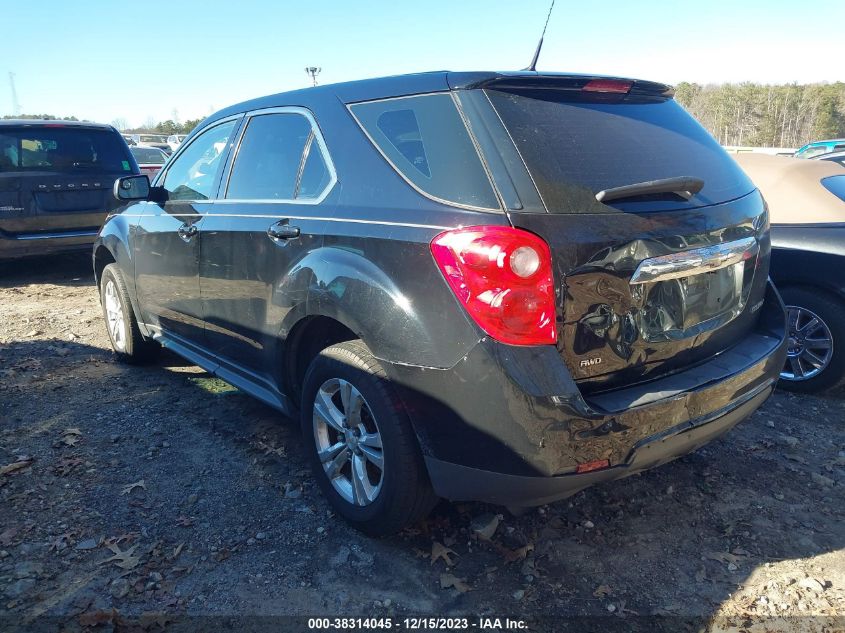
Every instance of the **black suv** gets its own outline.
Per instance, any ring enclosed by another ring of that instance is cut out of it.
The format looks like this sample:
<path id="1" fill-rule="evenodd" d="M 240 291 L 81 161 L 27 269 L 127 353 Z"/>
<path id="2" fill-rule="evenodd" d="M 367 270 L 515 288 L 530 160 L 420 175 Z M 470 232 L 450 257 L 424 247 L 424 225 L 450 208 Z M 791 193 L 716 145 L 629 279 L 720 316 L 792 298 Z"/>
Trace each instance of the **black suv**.
<path id="1" fill-rule="evenodd" d="M 595 483 L 629 475 L 680 456 L 719 436 L 758 408 L 771 393 L 786 355 L 784 306 L 767 278 L 770 251 L 768 214 L 760 194 L 718 144 L 674 101 L 669 86 L 636 80 L 542 73 L 437 72 L 324 86 L 262 98 L 225 109 L 202 122 L 150 186 L 145 176 L 121 179 L 114 187 L 117 197 L 136 201 L 107 221 L 95 246 L 94 263 L 114 350 L 127 360 L 142 360 L 163 345 L 288 415 L 298 414 L 319 485 L 340 514 L 369 534 L 389 533 L 424 515 L 439 496 L 523 507 L 559 500 Z"/>
<path id="2" fill-rule="evenodd" d="M 111 192 L 116 178 L 141 173 L 122 136 L 111 126 L 91 123 L 44 120 L 1 120 L 0 125 L 0 259 L 90 249 L 108 213 L 120 205 Z"/>

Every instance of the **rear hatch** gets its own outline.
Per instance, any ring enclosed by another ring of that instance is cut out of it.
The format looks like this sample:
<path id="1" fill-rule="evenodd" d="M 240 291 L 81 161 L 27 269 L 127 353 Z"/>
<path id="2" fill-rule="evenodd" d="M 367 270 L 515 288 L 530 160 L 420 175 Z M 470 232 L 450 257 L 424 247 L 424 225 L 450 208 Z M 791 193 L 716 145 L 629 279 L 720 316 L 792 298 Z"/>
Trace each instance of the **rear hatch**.
<path id="1" fill-rule="evenodd" d="M 139 172 L 137 166 L 121 136 L 108 128 L 39 123 L 16 126 L 0 125 L 0 231 L 10 237 L 35 234 L 98 229 L 106 215 L 117 203 L 110 194 L 115 178 Z"/>
<path id="2" fill-rule="evenodd" d="M 507 131 L 537 191 L 519 193 L 524 203 L 506 205 L 512 224 L 540 235 L 551 245 L 558 295 L 559 351 L 584 393 L 596 392 L 656 378 L 703 361 L 733 346 L 754 327 L 766 284 L 770 246 L 765 205 L 753 185 L 713 138 L 672 99 L 671 89 L 660 84 L 598 77 L 505 77 L 484 86 L 484 93 Z M 511 179 L 519 187 L 520 176 Z"/>

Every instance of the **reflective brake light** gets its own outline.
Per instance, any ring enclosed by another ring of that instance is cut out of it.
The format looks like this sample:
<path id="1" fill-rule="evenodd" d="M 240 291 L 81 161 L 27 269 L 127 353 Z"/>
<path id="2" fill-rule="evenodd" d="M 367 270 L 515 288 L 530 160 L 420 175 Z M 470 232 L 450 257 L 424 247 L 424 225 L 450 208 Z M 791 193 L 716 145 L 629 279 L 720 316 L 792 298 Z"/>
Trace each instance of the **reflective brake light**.
<path id="1" fill-rule="evenodd" d="M 430 246 L 434 259 L 453 291 L 475 322 L 491 337 L 501 342 L 514 345 L 537 345 L 556 343 L 555 296 L 549 246 L 533 233 L 505 226 L 478 226 L 447 231 L 435 237 Z"/>
<path id="2" fill-rule="evenodd" d="M 595 79 L 590 81 L 582 87 L 581 91 L 588 92 L 617 93 L 628 93 L 632 85 L 632 81 L 627 81 L 607 79 Z"/>

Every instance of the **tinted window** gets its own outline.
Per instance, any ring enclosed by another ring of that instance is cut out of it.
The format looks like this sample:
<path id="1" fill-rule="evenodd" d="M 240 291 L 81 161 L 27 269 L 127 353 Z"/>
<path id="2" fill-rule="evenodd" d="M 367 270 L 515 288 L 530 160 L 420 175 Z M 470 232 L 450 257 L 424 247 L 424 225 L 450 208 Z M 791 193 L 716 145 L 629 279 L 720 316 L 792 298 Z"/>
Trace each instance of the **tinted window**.
<path id="1" fill-rule="evenodd" d="M 648 200 L 613 201 L 611 205 L 633 210 L 665 210 L 712 204 L 742 196 L 753 190 L 753 185 L 713 138 L 672 99 L 655 98 L 611 103 L 591 97 L 574 97 L 560 90 L 510 91 L 489 90 L 488 94 L 520 152 L 550 212 L 557 213 L 607 212 L 607 207 L 595 201 L 595 194 L 606 189 L 648 181 L 683 176 L 704 179 L 705 187 L 688 202 L 673 194 L 659 194 Z"/>
<path id="2" fill-rule="evenodd" d="M 202 133 L 168 166 L 163 186 L 169 193 L 169 198 L 175 200 L 206 200 L 214 195 L 214 188 L 218 172 L 221 167 L 231 135 L 236 125 L 236 121 L 230 121 L 210 128 Z"/>
<path id="3" fill-rule="evenodd" d="M 447 94 L 434 94 L 356 104 L 350 107 L 358 121 L 395 168 L 408 180 L 422 191 L 440 200 L 486 209 L 500 208 L 498 202 L 484 168 L 451 96 Z"/>
<path id="4" fill-rule="evenodd" d="M 153 148 L 134 147 L 129 149 L 138 163 L 145 164 L 164 164 L 166 157 L 160 150 Z"/>
<path id="5" fill-rule="evenodd" d="M 311 124 L 303 115 L 292 113 L 278 113 L 251 117 L 241 142 L 229 181 L 226 198 L 237 199 L 290 200 L 295 197 L 297 181 L 302 164 L 303 152 L 312 134 Z"/>
<path id="6" fill-rule="evenodd" d="M 132 172 L 132 167 L 128 151 L 122 138 L 116 133 L 105 130 L 65 127 L 0 127 L 0 171 L 50 171 L 66 173 L 83 173 L 98 172 L 115 173 Z"/>
<path id="7" fill-rule="evenodd" d="M 833 176 L 822 179 L 821 182 L 826 189 L 845 202 L 845 175 L 840 176 Z"/>

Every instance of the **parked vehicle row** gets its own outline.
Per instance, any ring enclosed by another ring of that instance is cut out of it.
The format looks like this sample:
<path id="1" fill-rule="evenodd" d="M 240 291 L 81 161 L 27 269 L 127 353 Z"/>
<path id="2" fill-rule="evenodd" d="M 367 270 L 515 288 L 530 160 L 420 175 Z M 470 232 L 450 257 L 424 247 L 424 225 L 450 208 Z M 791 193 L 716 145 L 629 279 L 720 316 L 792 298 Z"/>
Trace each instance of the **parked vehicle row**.
<path id="1" fill-rule="evenodd" d="M 161 169 L 168 159 L 168 155 L 160 149 L 152 147 L 136 146 L 131 146 L 130 151 L 138 164 L 140 169 L 141 173 L 147 175 L 150 179 L 154 178 Z"/>
<path id="2" fill-rule="evenodd" d="M 772 227 L 772 261 L 770 273 L 788 308 L 789 349 L 787 362 L 781 374 L 781 385 L 789 390 L 810 392 L 827 389 L 840 383 L 845 377 L 845 170 L 839 163 L 745 154 L 735 158 L 761 190 L 768 204 Z"/>
<path id="3" fill-rule="evenodd" d="M 564 498 L 587 486 L 634 473 L 681 456 L 727 431 L 762 404 L 775 386 L 788 349 L 783 304 L 768 279 L 770 244 L 768 216 L 760 193 L 716 142 L 673 99 L 670 87 L 652 82 L 568 75 L 439 72 L 324 86 L 237 104 L 210 117 L 186 141 L 150 185 L 145 175 L 119 179 L 115 195 L 131 203 L 107 220 L 95 247 L 95 267 L 112 345 L 121 358 L 143 361 L 161 344 L 288 415 L 298 415 L 316 478 L 338 513 L 369 534 L 389 533 L 425 515 L 439 496 L 525 507 Z"/>
<path id="4" fill-rule="evenodd" d="M 110 125 L 63 121 L 1 120 L 0 125 L 0 259 L 4 259 L 90 249 L 107 215 L 121 205 L 112 194 L 114 180 L 121 176 L 140 173 L 137 163 L 120 134 Z"/>

